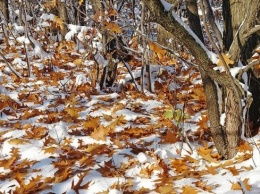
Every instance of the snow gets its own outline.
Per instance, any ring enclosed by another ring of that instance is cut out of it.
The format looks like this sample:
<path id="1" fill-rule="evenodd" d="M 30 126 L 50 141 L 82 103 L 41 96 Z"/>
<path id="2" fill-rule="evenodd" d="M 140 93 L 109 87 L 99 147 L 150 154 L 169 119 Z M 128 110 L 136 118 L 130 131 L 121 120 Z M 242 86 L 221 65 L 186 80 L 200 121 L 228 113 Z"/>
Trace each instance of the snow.
<path id="1" fill-rule="evenodd" d="M 97 61 L 98 64 L 104 66 L 102 67 L 106 67 L 109 63 L 109 60 L 107 60 L 102 56 L 104 55 L 102 55 L 98 52 L 98 53 L 94 55 L 96 56 L 94 56 L 96 61 Z M 93 45 L 94 48 L 100 47 L 102 45 L 99 46 Z"/>
<path id="2" fill-rule="evenodd" d="M 140 152 L 137 156 L 138 161 L 142 164 L 143 163 L 147 161 L 147 159 L 146 155 L 142 152 Z"/>
<path id="3" fill-rule="evenodd" d="M 18 181 L 20 177 L 24 184 L 33 183 L 37 176 L 41 177 L 39 182 L 36 182 L 31 191 L 24 190 L 20 193 L 36 193 L 45 194 L 49 193 L 88 194 L 100 193 L 119 194 L 130 192 L 135 193 L 162 193 L 163 187 L 168 185 L 172 190 L 167 193 L 183 193 L 184 186 L 189 186 L 195 189 L 200 193 L 242 193 L 242 190 L 231 190 L 232 184 L 238 182 L 242 184 L 246 193 L 259 193 L 260 183 L 259 179 L 260 169 L 260 135 L 250 138 L 246 138 L 242 135 L 243 142 L 250 148 L 239 147 L 237 157 L 226 161 L 214 155 L 217 151 L 209 133 L 208 122 L 200 123 L 202 117 L 206 115 L 206 106 L 203 100 L 190 95 L 195 87 L 201 88 L 201 78 L 197 71 L 187 66 L 181 69 L 184 64 L 178 63 L 180 70 L 172 66 L 151 65 L 152 79 L 155 92 L 151 93 L 145 90 L 145 94 L 131 87 L 133 83 L 128 71 L 123 65 L 119 65 L 118 72 L 114 87 L 101 89 L 98 82 L 96 73 L 98 64 L 100 69 L 108 65 L 108 61 L 103 54 L 103 46 L 100 33 L 92 33 L 93 28 L 68 24 L 69 31 L 65 37 L 68 41 L 75 41 L 74 36 L 94 49 L 90 51 L 81 44 L 74 50 L 64 48 L 57 50 L 58 43 L 51 40 L 41 40 L 41 36 L 36 36 L 40 29 L 50 26 L 55 16 L 51 14 L 42 14 L 33 37 L 17 36 L 16 40 L 10 39 L 10 49 L 1 43 L 1 49 L 7 49 L 6 57 L 21 75 L 27 71 L 24 52 L 24 46 L 17 42 L 27 44 L 32 72 L 32 77 L 15 78 L 4 62 L 0 62 L 0 188 L 0 193 L 18 193 L 16 190 L 24 186 Z M 182 110 L 191 117 L 182 121 L 176 126 L 175 118 L 167 119 L 164 115 L 167 109 L 173 111 L 178 109 Z M 134 59 L 127 65 L 132 72 L 140 89 L 140 59 Z M 14 31 L 18 34 L 24 34 L 24 27 L 14 24 Z M 209 51 L 202 45 L 211 60 L 215 63 L 217 59 L 215 54 Z M 242 66 L 231 68 L 231 73 L 235 77 L 242 68 Z M 244 83 L 243 88 L 248 89 L 247 75 L 243 74 Z M 224 127 L 226 114 L 222 113 L 220 122 Z M 51 45 L 51 49 L 43 50 L 44 41 Z M 168 12 L 172 5 L 161 0 Z M 189 28 L 173 13 L 176 20 L 187 29 Z M 248 190 L 243 182 L 246 178 L 252 189 Z M 80 186 L 87 185 L 78 191 L 74 186 L 80 181 Z M 199 150 L 204 148 L 207 152 L 207 156 L 203 156 Z M 188 32 L 194 37 L 198 44 L 202 44 L 190 30 Z M 76 65 L 75 59 L 83 60 L 80 65 Z M 52 69 L 45 71 L 46 64 L 51 65 Z M 199 187 L 196 182 L 204 183 L 205 187 Z M 95 59 L 88 56 L 89 52 L 93 52 Z M 216 163 L 209 161 L 207 157 L 214 159 Z M 38 191 L 41 185 L 46 183 L 45 187 Z M 67 112 L 65 108 L 70 108 L 72 113 Z M 216 172 L 210 172 L 209 167 L 213 168 Z M 231 169 L 238 170 L 237 175 Z M 137 6 L 136 13 L 141 13 Z M 137 47 L 139 53 L 142 48 Z M 245 108 L 243 113 L 245 118 Z"/>
<path id="4" fill-rule="evenodd" d="M 55 17 L 55 15 L 54 14 L 44 13 L 43 13 L 40 18 L 44 21 L 49 21 L 47 20 L 52 21 L 53 21 Z"/>
<path id="5" fill-rule="evenodd" d="M 222 113 L 220 117 L 220 124 L 223 126 L 225 126 L 226 114 L 227 113 Z"/>

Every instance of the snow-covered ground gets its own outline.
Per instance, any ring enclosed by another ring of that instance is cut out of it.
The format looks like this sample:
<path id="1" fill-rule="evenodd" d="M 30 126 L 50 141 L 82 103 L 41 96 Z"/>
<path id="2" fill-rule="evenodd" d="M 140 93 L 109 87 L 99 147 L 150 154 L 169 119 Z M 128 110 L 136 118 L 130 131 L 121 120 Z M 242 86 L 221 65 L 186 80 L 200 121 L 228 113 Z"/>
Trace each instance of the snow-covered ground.
<path id="1" fill-rule="evenodd" d="M 45 194 L 53 193 L 84 194 L 107 193 L 111 194 L 132 193 L 143 193 L 160 194 L 177 193 L 188 194 L 201 193 L 233 194 L 241 193 L 260 194 L 260 134 L 241 142 L 236 157 L 230 160 L 221 160 L 212 141 L 206 108 L 204 92 L 198 70 L 170 56 L 164 55 L 159 60 L 154 52 L 163 48 L 151 49 L 151 69 L 153 93 L 146 91 L 140 92 L 141 63 L 140 57 L 133 57 L 128 65 L 138 86 L 137 90 L 127 69 L 121 62 L 118 66 L 117 78 L 112 88 L 99 89 L 97 61 L 100 69 L 108 63 L 102 54 L 101 34 L 94 27 L 85 27 L 69 24 L 65 42 L 58 42 L 50 39 L 42 30 L 56 18 L 49 14 L 42 14 L 33 34 L 29 39 L 24 36 L 24 26 L 13 25 L 14 36 L 8 37 L 8 45 L 2 31 L 0 34 L 1 50 L 20 78 L 14 75 L 4 59 L 0 56 L 0 193 L 36 193 Z M 182 57 L 186 56 L 185 60 L 193 60 L 187 53 L 180 53 Z M 135 42 L 130 46 L 140 49 L 137 43 L 138 39 L 134 37 Z M 213 53 L 207 52 L 212 59 L 217 59 Z M 28 62 L 32 76 L 28 77 Z M 72 40 L 77 37 L 77 44 Z"/>

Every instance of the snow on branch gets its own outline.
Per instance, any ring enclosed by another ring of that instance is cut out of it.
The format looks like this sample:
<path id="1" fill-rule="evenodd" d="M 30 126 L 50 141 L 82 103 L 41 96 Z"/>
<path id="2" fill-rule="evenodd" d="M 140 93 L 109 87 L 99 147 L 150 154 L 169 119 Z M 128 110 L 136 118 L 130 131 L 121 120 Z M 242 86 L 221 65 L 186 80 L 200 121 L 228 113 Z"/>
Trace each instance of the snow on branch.
<path id="1" fill-rule="evenodd" d="M 164 0 L 160 0 L 162 4 L 164 7 L 165 11 L 171 11 L 172 16 L 179 24 L 185 28 L 187 32 L 191 35 L 200 46 L 207 54 L 209 59 L 215 64 L 218 62 L 218 59 L 216 54 L 208 50 L 205 46 L 197 36 L 190 28 L 187 24 L 185 24 L 183 20 L 171 9 L 172 5 Z"/>

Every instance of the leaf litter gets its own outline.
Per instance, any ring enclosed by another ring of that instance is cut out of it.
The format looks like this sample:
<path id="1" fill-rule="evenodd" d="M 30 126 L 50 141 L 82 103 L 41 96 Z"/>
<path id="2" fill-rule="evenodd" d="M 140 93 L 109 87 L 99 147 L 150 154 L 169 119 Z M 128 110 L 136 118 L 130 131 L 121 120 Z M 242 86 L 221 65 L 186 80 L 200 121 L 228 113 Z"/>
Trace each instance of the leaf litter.
<path id="1" fill-rule="evenodd" d="M 143 94 L 135 89 L 130 82 L 126 70 L 122 70 L 115 83 L 126 83 L 107 90 L 100 90 L 94 79 L 96 73 L 91 60 L 84 62 L 79 53 L 73 60 L 68 56 L 76 52 L 71 42 L 62 42 L 57 49 L 64 51 L 67 55 L 56 53 L 52 63 L 47 59 L 42 62 L 32 62 L 33 77 L 18 79 L 3 72 L 5 68 L 4 63 L 0 63 L 1 91 L 0 100 L 1 104 L 0 131 L 0 193 L 7 193 L 153 193 L 226 193 L 231 190 L 235 191 L 257 193 L 260 187 L 259 175 L 260 171 L 259 135 L 242 142 L 234 159 L 223 161 L 217 153 L 211 138 L 203 90 L 197 70 L 191 67 L 183 69 L 178 61 L 173 62 L 179 67 L 167 66 L 170 59 L 162 58 L 166 52 L 153 43 L 149 45 L 156 54 L 159 59 L 164 60 L 164 66 L 151 66 L 154 77 L 154 93 Z M 130 63 L 133 71 L 139 72 L 138 62 L 133 59 Z M 116 31 L 118 27 L 113 24 L 108 24 Z"/>

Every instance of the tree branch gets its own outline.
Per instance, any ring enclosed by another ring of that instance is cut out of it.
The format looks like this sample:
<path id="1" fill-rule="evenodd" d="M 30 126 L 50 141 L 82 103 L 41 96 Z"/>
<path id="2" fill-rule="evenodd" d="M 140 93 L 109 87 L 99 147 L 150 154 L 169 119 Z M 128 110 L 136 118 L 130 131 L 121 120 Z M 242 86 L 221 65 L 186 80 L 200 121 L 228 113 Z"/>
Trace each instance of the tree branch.
<path id="1" fill-rule="evenodd" d="M 238 79 L 239 81 L 242 77 L 243 73 L 248 71 L 249 70 L 253 67 L 260 64 L 260 59 L 256 59 L 258 60 L 254 60 L 252 61 L 247 65 L 239 71 L 238 75 Z"/>
<path id="2" fill-rule="evenodd" d="M 216 24 L 214 15 L 212 9 L 210 5 L 209 0 L 203 0 L 203 4 L 205 8 L 207 15 L 207 17 L 209 21 L 209 23 L 216 36 L 217 39 L 221 50 L 223 50 L 223 42 L 222 35 L 219 29 Z"/>
<path id="3" fill-rule="evenodd" d="M 209 31 L 206 20 L 206 15 L 204 6 L 202 1 L 201 0 L 200 5 L 201 7 L 203 20 L 206 32 L 211 43 L 213 47 L 216 51 L 221 61 L 228 76 L 228 80 L 231 84 L 233 89 L 235 92 L 235 94 L 237 97 L 239 99 L 241 95 L 244 95 L 244 91 L 240 89 L 241 87 L 238 83 L 237 85 L 233 77 L 234 76 L 232 76 L 229 68 L 220 51 L 219 51 L 217 46 L 213 40 L 213 38 Z M 241 107 L 239 103 L 238 110 L 241 111 L 242 109 L 242 105 Z"/>
<path id="4" fill-rule="evenodd" d="M 256 25 L 256 26 L 250 29 L 249 32 L 244 35 L 246 38 L 247 38 L 253 34 L 259 31 L 260 31 L 260 25 Z"/>
<path id="5" fill-rule="evenodd" d="M 145 3 L 151 12 L 155 17 L 158 24 L 162 25 L 162 26 L 179 40 L 181 40 L 184 46 L 189 49 L 190 53 L 196 58 L 197 62 L 200 66 L 210 77 L 212 79 L 224 86 L 231 87 L 231 86 L 228 80 L 228 75 L 223 74 L 219 74 L 221 73 L 214 70 L 213 69 L 214 65 L 211 59 L 210 58 L 210 53 L 199 39 L 196 39 L 196 35 L 192 36 L 192 32 L 187 30 L 186 28 L 189 28 L 185 26 L 183 26 L 178 22 L 179 18 L 174 18 L 172 14 L 172 13 L 165 11 L 165 10 L 161 2 L 156 0 L 144 0 Z"/>
<path id="6" fill-rule="evenodd" d="M 12 65 L 6 58 L 0 50 L 0 55 L 4 60 L 7 64 L 10 70 L 19 78 L 21 78 L 21 77 L 16 71 L 13 67 Z"/>

